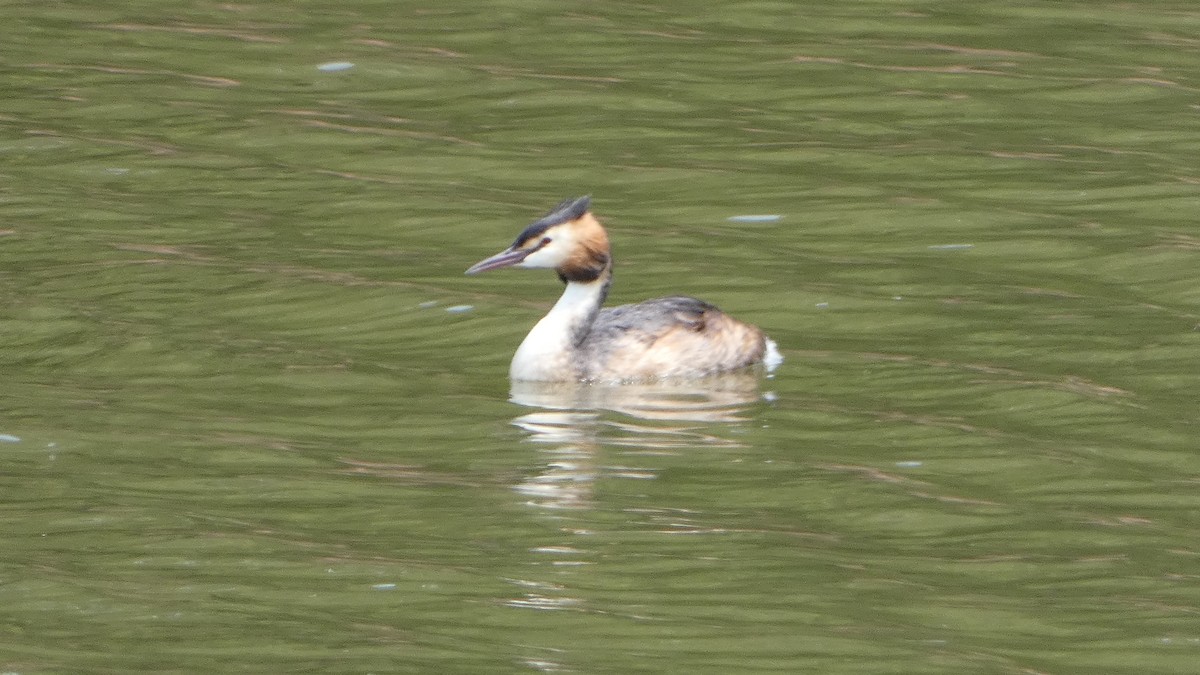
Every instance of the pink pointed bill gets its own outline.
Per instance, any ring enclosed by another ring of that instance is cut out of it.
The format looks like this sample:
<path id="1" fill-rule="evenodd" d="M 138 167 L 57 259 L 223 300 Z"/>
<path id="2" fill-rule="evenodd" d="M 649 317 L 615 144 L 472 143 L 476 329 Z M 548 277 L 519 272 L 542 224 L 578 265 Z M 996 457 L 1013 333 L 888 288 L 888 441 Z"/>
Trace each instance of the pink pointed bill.
<path id="1" fill-rule="evenodd" d="M 511 248 L 502 252 L 487 258 L 477 263 L 468 269 L 465 274 L 472 275 L 487 271 L 498 269 L 515 265 L 521 262 L 534 251 L 530 249 L 521 249 L 513 250 Z"/>

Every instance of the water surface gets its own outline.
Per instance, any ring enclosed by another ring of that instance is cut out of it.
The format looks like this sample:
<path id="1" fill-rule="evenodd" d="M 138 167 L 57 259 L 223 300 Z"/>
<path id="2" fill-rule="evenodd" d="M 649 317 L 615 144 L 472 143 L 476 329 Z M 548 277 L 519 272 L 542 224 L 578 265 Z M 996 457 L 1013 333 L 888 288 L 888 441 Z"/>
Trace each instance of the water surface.
<path id="1" fill-rule="evenodd" d="M 1196 421 L 1200 180 L 1196 167 L 1200 13 L 1189 3 L 769 3 L 568 5 L 515 0 L 481 9 L 474 3 L 221 4 L 30 4 L 6 8 L 0 131 L 0 458 L 0 668 L 6 672 L 530 672 L 1111 673 L 1192 672 L 1200 655 L 1200 464 Z M 615 243 L 617 303 L 682 291 L 765 327 L 788 359 L 775 375 L 633 389 L 509 387 L 510 353 L 559 291 L 552 274 L 513 271 L 471 279 L 460 274 L 562 198 L 589 192 Z"/>

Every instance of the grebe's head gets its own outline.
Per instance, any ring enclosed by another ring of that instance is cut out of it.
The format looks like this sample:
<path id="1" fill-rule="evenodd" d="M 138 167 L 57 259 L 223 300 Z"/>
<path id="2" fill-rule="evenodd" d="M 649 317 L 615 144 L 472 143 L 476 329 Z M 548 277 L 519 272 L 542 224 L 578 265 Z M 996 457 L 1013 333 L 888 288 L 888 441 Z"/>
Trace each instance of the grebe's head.
<path id="1" fill-rule="evenodd" d="M 545 216 L 525 228 L 509 248 L 474 265 L 465 272 L 469 275 L 510 266 L 526 268 L 543 268 L 556 270 L 563 281 L 589 282 L 598 279 L 608 267 L 610 260 L 610 248 L 606 232 L 590 211 L 590 197 L 565 200 Z"/>

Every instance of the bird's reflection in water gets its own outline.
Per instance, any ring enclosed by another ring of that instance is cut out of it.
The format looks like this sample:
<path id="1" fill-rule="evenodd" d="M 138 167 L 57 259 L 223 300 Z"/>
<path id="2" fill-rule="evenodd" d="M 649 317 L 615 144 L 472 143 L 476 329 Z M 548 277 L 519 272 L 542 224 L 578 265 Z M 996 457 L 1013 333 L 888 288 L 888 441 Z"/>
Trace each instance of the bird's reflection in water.
<path id="1" fill-rule="evenodd" d="M 517 416 L 512 423 L 529 433 L 529 440 L 542 445 L 546 462 L 542 468 L 514 486 L 530 505 L 544 510 L 557 527 L 557 536 L 545 545 L 530 549 L 535 569 L 556 569 L 559 573 L 540 579 L 510 579 L 520 590 L 520 596 L 502 599 L 507 606 L 524 609 L 588 611 L 586 594 L 573 588 L 562 573 L 571 568 L 581 572 L 596 563 L 594 552 L 586 544 L 592 531 L 583 512 L 592 507 L 596 479 L 654 479 L 657 468 L 633 466 L 634 457 L 661 456 L 700 446 L 730 448 L 741 446 L 735 439 L 747 409 L 760 399 L 760 376 L 750 371 L 694 380 L 605 386 L 592 384 L 513 382 L 511 401 L 536 410 Z M 762 399 L 773 400 L 773 394 L 761 394 Z M 601 450 L 621 447 L 620 453 Z"/>
<path id="2" fill-rule="evenodd" d="M 724 374 L 701 379 L 616 385 L 572 383 L 514 382 L 511 391 L 511 401 L 540 410 L 515 417 L 513 424 L 530 433 L 530 441 L 547 445 L 548 461 L 543 471 L 522 481 L 515 489 L 531 498 L 531 504 L 546 508 L 582 508 L 590 503 L 593 483 L 598 476 L 637 479 L 654 479 L 656 470 L 622 465 L 600 465 L 596 452 L 600 445 L 640 449 L 627 454 L 669 454 L 686 447 L 703 446 L 737 447 L 740 443 L 721 434 L 729 424 L 744 422 L 743 412 L 760 398 L 758 374 L 752 371 Z M 615 419 L 609 412 L 625 417 Z"/>

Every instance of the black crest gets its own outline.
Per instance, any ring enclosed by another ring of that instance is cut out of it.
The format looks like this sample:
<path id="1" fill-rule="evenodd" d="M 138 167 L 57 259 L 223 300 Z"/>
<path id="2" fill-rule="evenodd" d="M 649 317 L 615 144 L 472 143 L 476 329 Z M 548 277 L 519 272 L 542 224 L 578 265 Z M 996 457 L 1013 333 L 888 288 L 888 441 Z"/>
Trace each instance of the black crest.
<path id="1" fill-rule="evenodd" d="M 527 241 L 541 235 L 550 227 L 578 219 L 590 210 L 590 196 L 566 199 L 555 207 L 547 214 L 524 229 L 517 238 L 512 246 L 517 247 L 522 245 Z"/>

